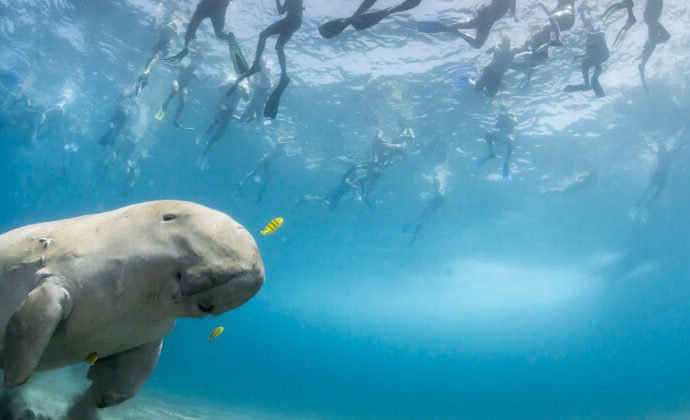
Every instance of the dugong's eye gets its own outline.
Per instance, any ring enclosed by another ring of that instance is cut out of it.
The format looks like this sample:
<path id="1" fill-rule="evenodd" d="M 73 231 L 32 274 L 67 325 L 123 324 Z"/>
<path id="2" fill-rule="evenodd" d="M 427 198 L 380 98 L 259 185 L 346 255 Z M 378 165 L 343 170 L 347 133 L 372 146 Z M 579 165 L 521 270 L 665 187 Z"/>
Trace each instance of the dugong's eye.
<path id="1" fill-rule="evenodd" d="M 176 215 L 172 214 L 165 214 L 164 216 L 163 214 L 162 220 L 165 222 L 171 221 L 176 219 L 177 217 Z"/>

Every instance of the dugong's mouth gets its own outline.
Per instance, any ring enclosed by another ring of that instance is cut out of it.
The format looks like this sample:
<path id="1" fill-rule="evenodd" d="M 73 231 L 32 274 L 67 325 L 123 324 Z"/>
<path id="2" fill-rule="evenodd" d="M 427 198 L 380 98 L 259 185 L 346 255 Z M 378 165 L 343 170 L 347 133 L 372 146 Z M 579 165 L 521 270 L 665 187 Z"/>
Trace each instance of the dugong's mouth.
<path id="1" fill-rule="evenodd" d="M 199 304 L 197 306 L 201 312 L 211 314 L 213 311 L 214 306 L 213 305 Z"/>

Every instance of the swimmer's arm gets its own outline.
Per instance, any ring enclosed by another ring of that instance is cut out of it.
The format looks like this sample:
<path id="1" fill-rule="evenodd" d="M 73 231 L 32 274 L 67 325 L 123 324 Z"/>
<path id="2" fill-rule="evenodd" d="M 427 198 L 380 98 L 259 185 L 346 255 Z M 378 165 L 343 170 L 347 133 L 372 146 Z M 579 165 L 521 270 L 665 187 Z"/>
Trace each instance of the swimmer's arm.
<path id="1" fill-rule="evenodd" d="M 516 12 L 516 1 L 518 0 L 512 0 L 510 3 L 508 14 L 516 19 L 517 19 Z"/>

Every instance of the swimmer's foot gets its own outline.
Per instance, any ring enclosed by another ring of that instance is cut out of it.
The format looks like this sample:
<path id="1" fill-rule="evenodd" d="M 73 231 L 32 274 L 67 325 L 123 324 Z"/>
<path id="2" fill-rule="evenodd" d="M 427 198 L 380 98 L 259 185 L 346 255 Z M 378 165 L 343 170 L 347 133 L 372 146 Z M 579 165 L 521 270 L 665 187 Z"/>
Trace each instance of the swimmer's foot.
<path id="1" fill-rule="evenodd" d="M 632 220 L 634 220 L 637 216 L 639 209 L 637 206 L 635 206 L 631 208 L 628 213 L 628 217 Z"/>
<path id="2" fill-rule="evenodd" d="M 175 127 L 179 129 L 188 130 L 193 130 L 193 128 L 192 127 L 188 127 L 184 126 L 180 123 L 177 121 L 175 121 L 171 124 Z"/>

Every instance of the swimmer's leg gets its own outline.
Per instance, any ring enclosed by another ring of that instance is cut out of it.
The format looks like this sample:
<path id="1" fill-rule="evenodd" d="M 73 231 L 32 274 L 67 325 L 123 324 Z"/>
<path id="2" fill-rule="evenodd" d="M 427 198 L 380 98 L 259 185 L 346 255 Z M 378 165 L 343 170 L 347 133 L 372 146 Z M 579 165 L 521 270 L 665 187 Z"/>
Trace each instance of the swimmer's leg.
<path id="1" fill-rule="evenodd" d="M 231 37 L 230 33 L 226 33 L 224 29 L 225 23 L 225 14 L 223 10 L 223 13 L 219 13 L 211 15 L 211 20 L 215 35 L 220 39 L 227 40 Z"/>
<path id="2" fill-rule="evenodd" d="M 186 103 L 188 92 L 187 87 L 182 87 L 178 95 L 178 105 L 175 117 L 173 124 L 174 126 L 180 128 L 181 126 L 180 122 L 180 118 L 184 110 Z"/>
<path id="3" fill-rule="evenodd" d="M 281 34 L 287 26 L 287 19 L 282 19 L 272 24 L 260 33 L 255 54 L 255 59 L 250 69 L 243 75 L 240 77 L 243 79 L 252 75 L 260 71 L 260 60 L 266 45 L 267 39 L 271 36 Z"/>
<path id="4" fill-rule="evenodd" d="M 471 36 L 461 32 L 458 32 L 458 36 L 459 36 L 464 40 L 471 46 L 476 49 L 478 49 L 482 47 L 488 38 L 492 26 L 482 25 L 477 27 L 476 34 L 476 38 L 471 37 Z"/>
<path id="5" fill-rule="evenodd" d="M 591 86 L 597 97 L 604 97 L 605 93 L 598 80 L 602 72 L 602 66 L 600 65 L 596 65 L 594 71 L 591 81 Z"/>

